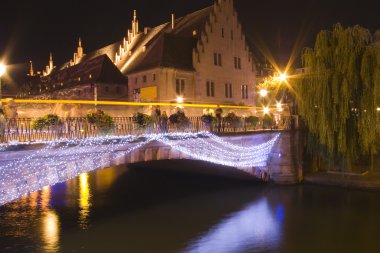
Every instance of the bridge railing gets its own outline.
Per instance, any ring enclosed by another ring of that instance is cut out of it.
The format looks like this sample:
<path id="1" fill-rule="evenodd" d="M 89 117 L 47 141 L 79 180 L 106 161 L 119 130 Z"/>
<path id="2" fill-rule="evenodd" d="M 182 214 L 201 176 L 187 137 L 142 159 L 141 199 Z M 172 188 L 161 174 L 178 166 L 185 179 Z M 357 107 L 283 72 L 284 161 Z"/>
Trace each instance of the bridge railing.
<path id="1" fill-rule="evenodd" d="M 0 131 L 0 142 L 23 142 L 46 141 L 68 138 L 72 139 L 77 138 L 81 139 L 83 138 L 100 136 L 110 134 L 118 136 L 133 134 L 140 134 L 148 132 L 155 133 L 163 132 L 160 125 L 155 123 L 148 127 L 142 128 L 134 122 L 133 117 L 113 117 L 114 126 L 110 129 L 106 131 L 97 128 L 95 124 L 89 123 L 85 117 L 81 118 L 65 118 L 55 125 L 49 126 L 42 129 L 33 129 L 34 118 L 26 118 L 6 119 L 5 126 Z M 232 124 L 223 120 L 220 122 L 215 122 L 211 124 L 206 124 L 202 122 L 201 117 L 189 117 L 189 123 L 181 126 L 168 123 L 168 132 L 174 132 L 178 131 L 185 132 L 191 132 L 206 131 L 226 133 L 239 132 L 244 132 L 265 129 L 262 120 L 255 124 L 249 122 L 243 118 L 239 122 Z M 290 118 L 285 118 L 282 122 L 271 128 L 277 129 L 286 129 L 290 128 Z"/>

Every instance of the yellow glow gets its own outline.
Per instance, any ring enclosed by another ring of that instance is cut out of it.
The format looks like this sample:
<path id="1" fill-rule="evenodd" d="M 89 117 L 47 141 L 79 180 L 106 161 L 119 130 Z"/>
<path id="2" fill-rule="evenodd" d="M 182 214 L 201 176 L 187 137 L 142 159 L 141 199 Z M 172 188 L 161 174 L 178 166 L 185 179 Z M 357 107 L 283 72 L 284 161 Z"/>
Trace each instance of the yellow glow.
<path id="1" fill-rule="evenodd" d="M 263 110 L 264 114 L 269 114 L 270 111 L 269 107 L 264 107 Z"/>
<path id="2" fill-rule="evenodd" d="M 280 78 L 280 82 L 286 82 L 288 77 L 286 73 L 280 73 L 279 80 Z"/>
<path id="3" fill-rule="evenodd" d="M 267 96 L 268 92 L 266 89 L 261 89 L 259 93 L 261 94 L 259 95 L 263 97 Z"/>
<path id="4" fill-rule="evenodd" d="M 41 209 L 45 209 L 49 206 L 50 198 L 50 186 L 47 186 L 43 187 L 43 188 L 41 192 Z"/>
<path id="5" fill-rule="evenodd" d="M 82 173 L 79 178 L 80 184 L 80 190 L 79 205 L 80 209 L 79 212 L 79 219 L 80 227 L 83 229 L 87 229 L 88 225 L 88 218 L 90 211 L 90 190 L 88 182 L 88 174 L 86 173 Z"/>
<path id="6" fill-rule="evenodd" d="M 0 63 L 0 77 L 6 72 L 6 68 L 5 65 L 4 65 Z"/>
<path id="7" fill-rule="evenodd" d="M 177 97 L 176 101 L 178 102 L 176 103 L 183 103 L 184 99 L 182 96 L 178 96 L 180 97 Z"/>
<path id="8" fill-rule="evenodd" d="M 281 102 L 277 102 L 276 106 L 278 109 L 282 108 L 282 106 Z"/>
<path id="9" fill-rule="evenodd" d="M 51 210 L 47 210 L 45 214 L 42 219 L 42 229 L 43 229 L 42 233 L 42 237 L 44 245 L 44 248 L 45 252 L 58 252 L 59 248 L 59 220 L 58 216 L 55 212 Z"/>
<path id="10" fill-rule="evenodd" d="M 377 108 L 377 111 L 380 111 L 380 108 Z"/>

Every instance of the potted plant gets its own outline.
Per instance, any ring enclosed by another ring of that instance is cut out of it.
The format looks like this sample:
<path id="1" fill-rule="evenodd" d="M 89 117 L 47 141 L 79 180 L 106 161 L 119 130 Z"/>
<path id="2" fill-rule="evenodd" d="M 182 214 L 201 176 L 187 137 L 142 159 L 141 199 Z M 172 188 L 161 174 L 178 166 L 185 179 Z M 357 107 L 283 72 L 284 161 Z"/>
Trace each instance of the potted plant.
<path id="1" fill-rule="evenodd" d="M 62 120 L 55 114 L 48 114 L 44 116 L 37 118 L 32 124 L 32 128 L 36 130 L 42 130 L 46 129 L 57 130 L 62 127 Z"/>
<path id="2" fill-rule="evenodd" d="M 223 119 L 225 123 L 227 123 L 228 126 L 234 128 L 234 130 L 238 127 L 240 126 L 240 120 L 241 118 L 234 113 L 232 112 L 231 112 L 227 114 L 228 115 L 223 118 Z"/>
<path id="3" fill-rule="evenodd" d="M 94 124 L 98 130 L 100 130 L 102 133 L 109 134 L 114 126 L 114 122 L 111 116 L 107 114 L 103 113 L 105 112 L 101 110 L 93 110 L 89 111 L 86 118 L 87 118 L 87 122 L 91 124 Z"/>
<path id="4" fill-rule="evenodd" d="M 177 129 L 185 130 L 183 129 L 187 127 L 190 123 L 189 119 L 186 116 L 183 110 L 178 110 L 177 112 L 171 115 L 170 114 L 169 121 L 170 123 L 176 126 Z"/>
<path id="5" fill-rule="evenodd" d="M 153 123 L 153 121 L 152 117 L 146 114 L 145 114 L 138 112 L 133 115 L 133 119 L 134 123 L 136 123 L 139 127 L 140 128 L 145 128 L 149 126 Z"/>

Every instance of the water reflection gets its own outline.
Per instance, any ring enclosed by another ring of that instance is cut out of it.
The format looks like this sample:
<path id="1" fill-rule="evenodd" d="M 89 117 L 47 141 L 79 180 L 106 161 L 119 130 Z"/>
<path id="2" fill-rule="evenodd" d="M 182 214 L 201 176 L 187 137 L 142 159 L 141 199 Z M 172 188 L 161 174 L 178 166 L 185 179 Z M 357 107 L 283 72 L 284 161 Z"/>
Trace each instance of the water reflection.
<path id="1" fill-rule="evenodd" d="M 47 209 L 43 214 L 42 219 L 42 232 L 43 248 L 45 252 L 50 253 L 58 252 L 59 248 L 59 232 L 60 228 L 58 215 L 52 210 Z"/>
<path id="2" fill-rule="evenodd" d="M 282 220 L 277 220 L 278 214 L 275 209 L 272 211 L 269 206 L 266 199 L 261 199 L 249 205 L 241 211 L 234 213 L 209 230 L 209 231 L 190 243 L 190 246 L 183 252 L 191 253 L 212 252 L 225 253 L 242 252 L 249 248 L 253 252 L 259 252 L 273 250 L 277 248 L 281 238 L 281 226 Z"/>
<path id="3" fill-rule="evenodd" d="M 80 228 L 84 230 L 88 228 L 89 221 L 88 220 L 90 212 L 90 204 L 91 206 L 90 199 L 90 189 L 88 179 L 89 181 L 89 177 L 87 173 L 84 173 L 80 175 L 79 180 L 80 189 L 79 194 L 79 224 Z"/>

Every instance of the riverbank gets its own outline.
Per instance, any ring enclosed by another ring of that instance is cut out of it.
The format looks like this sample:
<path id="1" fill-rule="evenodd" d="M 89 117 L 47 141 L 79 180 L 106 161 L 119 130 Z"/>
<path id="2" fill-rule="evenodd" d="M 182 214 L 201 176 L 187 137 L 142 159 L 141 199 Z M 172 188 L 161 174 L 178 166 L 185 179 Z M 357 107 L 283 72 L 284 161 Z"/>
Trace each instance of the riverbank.
<path id="1" fill-rule="evenodd" d="M 333 172 L 335 173 L 323 172 L 316 172 L 318 173 L 313 173 L 305 175 L 303 182 L 309 184 L 313 184 L 335 186 L 348 188 L 352 188 L 368 190 L 380 190 L 380 173 L 339 173 Z"/>

